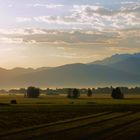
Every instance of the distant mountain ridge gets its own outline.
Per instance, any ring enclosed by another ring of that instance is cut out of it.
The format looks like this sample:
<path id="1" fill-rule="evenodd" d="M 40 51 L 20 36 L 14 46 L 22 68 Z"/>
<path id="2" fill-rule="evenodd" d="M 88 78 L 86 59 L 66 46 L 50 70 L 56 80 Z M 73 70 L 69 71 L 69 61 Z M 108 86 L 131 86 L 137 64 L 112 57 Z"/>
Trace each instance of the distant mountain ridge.
<path id="1" fill-rule="evenodd" d="M 134 54 L 117 54 L 113 55 L 110 57 L 104 58 L 106 59 L 95 61 L 88 64 L 98 64 L 107 65 L 117 63 L 131 58 L 135 58 L 139 59 L 140 57 L 140 53 L 136 53 Z"/>
<path id="2" fill-rule="evenodd" d="M 4 80 L 0 80 L 0 88 L 24 87 L 31 86 L 31 85 L 35 86 L 44 87 L 86 87 L 103 86 L 120 85 L 124 86 L 133 85 L 139 85 L 140 83 L 140 53 L 136 53 L 138 54 L 117 54 L 100 61 L 96 61 L 91 63 L 85 64 L 79 63 L 63 65 L 64 66 L 55 67 L 49 68 L 51 67 L 44 67 L 35 69 L 31 68 L 16 68 L 9 70 L 5 70 L 7 69 L 0 68 L 0 78 Z"/>
<path id="3" fill-rule="evenodd" d="M 131 55 L 129 54 L 117 54 L 105 59 L 101 61 L 96 61 L 92 63 L 89 64 L 96 64 L 105 65 L 110 67 L 116 69 L 126 72 L 127 72 L 135 74 L 140 75 L 140 53 L 136 53 Z"/>

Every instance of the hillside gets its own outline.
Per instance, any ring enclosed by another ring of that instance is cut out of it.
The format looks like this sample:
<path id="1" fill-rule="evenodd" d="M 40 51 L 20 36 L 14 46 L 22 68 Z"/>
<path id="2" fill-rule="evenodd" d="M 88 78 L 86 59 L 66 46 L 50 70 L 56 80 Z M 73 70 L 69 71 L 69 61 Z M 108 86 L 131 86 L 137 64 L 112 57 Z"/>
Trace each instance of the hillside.
<path id="1" fill-rule="evenodd" d="M 132 54 L 134 55 L 126 54 L 122 54 L 120 55 L 115 55 L 109 58 L 107 58 L 101 61 L 97 61 L 92 63 L 86 64 L 77 63 L 75 64 L 70 64 L 52 68 L 49 68 L 45 67 L 36 69 L 28 68 L 29 69 L 21 68 L 16 68 L 9 70 L 8 70 L 1 68 L 0 71 L 0 76 L 2 80 L 0 82 L 0 86 L 1 88 L 8 87 L 26 87 L 32 85 L 42 87 L 75 87 L 100 86 L 121 85 L 139 85 L 140 83 L 140 54 Z"/>

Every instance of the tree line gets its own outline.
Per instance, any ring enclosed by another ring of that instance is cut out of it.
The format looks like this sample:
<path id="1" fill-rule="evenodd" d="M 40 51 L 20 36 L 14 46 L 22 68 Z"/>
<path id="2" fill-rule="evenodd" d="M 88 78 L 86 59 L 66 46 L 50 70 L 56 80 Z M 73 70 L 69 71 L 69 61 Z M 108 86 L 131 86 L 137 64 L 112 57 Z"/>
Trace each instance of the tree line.
<path id="1" fill-rule="evenodd" d="M 24 93 L 24 97 L 33 98 L 38 98 L 40 95 L 41 91 L 42 90 L 36 87 L 31 86 L 26 89 L 28 90 L 24 90 L 27 92 Z M 76 99 L 80 97 L 80 89 L 74 88 L 68 88 L 67 91 L 67 97 L 70 98 Z M 124 95 L 119 87 L 115 88 L 112 88 L 112 90 L 111 94 L 112 98 L 117 99 L 123 99 L 124 97 Z M 92 89 L 88 88 L 87 91 L 87 96 L 90 97 L 94 94 Z"/>
<path id="2" fill-rule="evenodd" d="M 52 89 L 48 88 L 46 89 L 42 89 L 31 86 L 26 89 L 27 88 L 13 89 L 8 90 L 10 91 L 0 90 L 0 93 L 9 93 L 11 96 L 11 94 L 15 94 L 19 93 L 24 94 L 25 97 L 31 98 L 35 98 L 39 97 L 40 94 L 52 94 L 50 95 L 56 94 L 54 95 L 59 94 L 67 94 L 67 97 L 70 98 L 79 98 L 80 96 L 80 94 L 87 94 L 88 97 L 90 97 L 95 94 L 111 94 L 112 98 L 116 98 L 120 99 L 124 98 L 124 94 L 140 94 L 140 87 L 131 88 L 125 87 L 119 87 L 115 88 L 111 87 L 97 88 L 80 88 L 82 89 L 74 88 L 62 88 Z"/>
<path id="3" fill-rule="evenodd" d="M 43 94 L 52 94 L 50 95 L 55 94 L 55 95 L 58 94 L 67 94 L 67 91 L 71 88 L 57 88 L 55 89 L 48 88 L 44 89 L 40 89 L 40 93 Z M 98 87 L 100 88 L 90 88 L 90 90 L 91 90 L 93 94 L 111 94 L 113 89 L 113 87 L 102 87 L 104 88 Z M 129 88 L 127 87 L 119 87 L 124 94 L 140 94 L 140 87 Z M 18 88 L 20 89 L 15 89 L 5 90 L 1 89 L 0 92 L 1 93 L 18 94 L 16 93 L 21 94 L 19 93 L 23 94 L 27 92 L 27 89 L 25 88 Z M 82 94 L 87 94 L 89 92 L 89 88 L 81 88 L 79 89 L 78 89 L 81 95 Z M 71 89 L 73 89 L 72 87 Z"/>

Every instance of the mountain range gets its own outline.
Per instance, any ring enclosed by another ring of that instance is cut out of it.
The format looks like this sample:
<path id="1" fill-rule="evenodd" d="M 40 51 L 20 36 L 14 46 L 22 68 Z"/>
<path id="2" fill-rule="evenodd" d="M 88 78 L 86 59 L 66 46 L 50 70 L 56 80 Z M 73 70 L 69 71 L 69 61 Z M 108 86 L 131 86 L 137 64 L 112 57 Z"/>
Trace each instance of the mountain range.
<path id="1" fill-rule="evenodd" d="M 99 61 L 95 61 L 90 63 L 84 64 L 81 63 L 69 64 L 56 67 L 43 67 L 35 69 L 31 68 L 16 68 L 9 70 L 2 68 L 0 68 L 0 88 L 14 88 L 31 86 L 45 87 L 43 88 L 52 87 L 85 87 L 106 86 L 138 86 L 140 83 L 140 53 L 135 53 L 137 54 L 116 54 L 112 56 Z"/>

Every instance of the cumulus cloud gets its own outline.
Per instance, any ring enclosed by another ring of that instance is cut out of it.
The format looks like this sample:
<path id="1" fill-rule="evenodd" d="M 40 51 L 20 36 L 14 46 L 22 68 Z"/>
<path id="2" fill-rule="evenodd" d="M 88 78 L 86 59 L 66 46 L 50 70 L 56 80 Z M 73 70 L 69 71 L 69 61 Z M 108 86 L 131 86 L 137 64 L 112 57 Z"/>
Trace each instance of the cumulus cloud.
<path id="1" fill-rule="evenodd" d="M 28 21 L 37 22 L 42 22 L 51 24 L 68 25 L 72 25 L 76 28 L 77 27 L 84 27 L 97 29 L 99 30 L 112 28 L 113 29 L 117 29 L 132 28 L 136 26 L 139 27 L 140 25 L 140 3 L 132 3 L 128 2 L 130 3 L 123 3 L 120 8 L 116 9 L 107 8 L 103 6 L 99 5 L 73 5 L 73 7 L 70 15 L 61 16 L 59 15 L 55 16 L 49 15 L 39 16 L 30 18 L 26 17 L 18 17 L 17 20 L 19 22 L 30 22 Z M 35 6 L 44 6 L 38 4 Z M 58 5 L 61 6 L 63 5 Z"/>
<path id="2" fill-rule="evenodd" d="M 75 13 L 72 13 L 78 16 L 81 16 L 83 13 L 86 17 L 87 16 L 91 17 L 95 15 L 93 14 L 108 15 L 114 15 L 116 12 L 116 10 L 108 9 L 110 8 L 106 8 L 103 6 L 99 5 L 93 6 L 95 5 L 73 5 L 73 12 Z"/>
<path id="3" fill-rule="evenodd" d="M 133 3 L 127 3 L 123 5 L 120 9 L 121 12 L 129 13 L 130 12 L 140 13 L 140 3 L 136 2 L 131 2 Z"/>
<path id="4" fill-rule="evenodd" d="M 97 6 L 83 5 L 77 6 L 79 5 L 74 5 L 73 15 L 76 19 L 77 18 L 79 17 L 79 21 L 83 22 L 84 24 L 87 21 L 92 24 L 96 23 L 104 28 L 110 27 L 115 28 L 130 28 L 136 25 L 139 26 L 140 24 L 140 19 L 138 15 L 140 14 L 140 5 L 139 3 L 135 3 L 133 4 L 128 4 L 123 6 L 122 5 L 120 9 L 112 9 L 106 8 L 102 6 Z"/>

